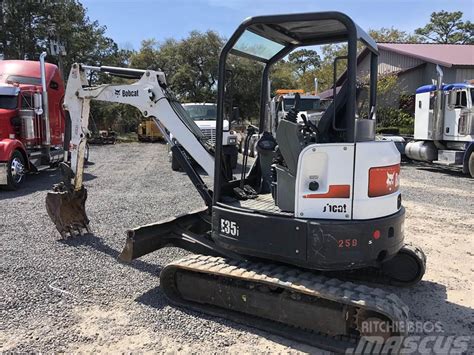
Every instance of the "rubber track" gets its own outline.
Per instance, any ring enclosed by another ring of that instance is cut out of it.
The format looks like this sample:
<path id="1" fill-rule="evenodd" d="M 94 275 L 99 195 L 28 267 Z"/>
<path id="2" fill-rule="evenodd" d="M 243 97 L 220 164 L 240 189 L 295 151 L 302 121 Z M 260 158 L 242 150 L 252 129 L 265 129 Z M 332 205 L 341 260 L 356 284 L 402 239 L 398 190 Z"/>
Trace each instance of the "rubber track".
<path id="1" fill-rule="evenodd" d="M 267 285 L 271 287 L 278 287 L 299 293 L 330 300 L 381 314 L 394 322 L 405 323 L 408 319 L 408 307 L 395 295 L 380 289 L 327 277 L 296 268 L 268 263 L 230 260 L 224 258 L 201 255 L 192 255 L 170 263 L 162 271 L 160 277 L 161 288 L 172 303 L 189 308 L 240 322 L 249 316 L 244 314 L 237 319 L 221 308 L 217 311 L 215 306 L 207 306 L 180 298 L 175 283 L 175 273 L 179 270 L 186 270 L 198 273 L 213 275 Z M 288 327 L 290 326 L 267 320 L 263 327 L 252 321 L 251 325 L 291 338 L 333 351 L 343 351 L 352 341 L 346 337 L 331 337 L 324 334 L 312 333 L 316 338 L 314 342 L 302 336 L 298 336 L 298 332 L 278 331 L 278 327 Z M 268 329 L 270 323 L 278 324 L 277 328 Z"/>

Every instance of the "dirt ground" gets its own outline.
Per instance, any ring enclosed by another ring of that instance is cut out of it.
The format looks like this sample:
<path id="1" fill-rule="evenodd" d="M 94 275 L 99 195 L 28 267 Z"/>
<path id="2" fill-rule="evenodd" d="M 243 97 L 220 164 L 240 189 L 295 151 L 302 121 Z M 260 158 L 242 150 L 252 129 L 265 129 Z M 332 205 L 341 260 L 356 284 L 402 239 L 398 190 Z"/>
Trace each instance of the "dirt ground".
<path id="1" fill-rule="evenodd" d="M 132 144 L 91 147 L 92 164 L 87 167 L 86 185 L 89 191 L 88 210 L 94 234 L 68 241 L 60 241 L 44 209 L 44 200 L 47 190 L 59 178 L 55 169 L 30 176 L 23 189 L 15 192 L 0 191 L 3 217 L 0 221 L 1 249 L 1 305 L 0 352 L 61 352 L 220 353 L 260 353 L 287 352 L 324 353 L 318 349 L 228 321 L 172 307 L 160 291 L 158 275 L 162 267 L 172 260 L 184 256 L 186 252 L 173 248 L 162 250 L 136 260 L 130 265 L 117 262 L 117 256 L 123 246 L 126 230 L 131 227 L 152 222 L 198 208 L 203 204 L 185 174 L 171 171 L 164 144 Z M 428 257 L 427 272 L 422 282 L 410 289 L 384 288 L 398 295 L 410 308 L 411 320 L 440 322 L 445 335 L 472 335 L 474 331 L 474 240 L 474 180 L 461 175 L 458 171 L 433 169 L 425 166 L 403 164 L 401 185 L 404 203 L 407 210 L 405 232 L 407 240 L 421 246 Z M 471 341 L 470 353 L 474 352 Z"/>

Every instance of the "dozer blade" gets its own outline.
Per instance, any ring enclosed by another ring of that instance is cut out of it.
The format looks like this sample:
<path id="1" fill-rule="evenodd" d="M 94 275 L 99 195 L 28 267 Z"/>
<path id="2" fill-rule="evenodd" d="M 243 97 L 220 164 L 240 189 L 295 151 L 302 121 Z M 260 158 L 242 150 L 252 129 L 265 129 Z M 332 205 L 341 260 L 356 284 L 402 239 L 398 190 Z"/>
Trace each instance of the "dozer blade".
<path id="1" fill-rule="evenodd" d="M 69 235 L 73 237 L 78 234 L 82 236 L 84 228 L 90 234 L 89 221 L 85 209 L 85 204 L 87 197 L 87 191 L 83 186 L 77 191 L 72 187 L 67 187 L 63 182 L 54 186 L 52 192 L 48 192 L 46 199 L 46 207 L 48 214 L 55 225 L 62 238 L 66 239 Z"/>
<path id="2" fill-rule="evenodd" d="M 119 256 L 119 259 L 125 262 L 130 262 L 139 257 L 168 246 L 178 247 L 196 253 L 218 256 L 224 256 L 240 260 L 243 258 L 216 245 L 209 236 L 211 229 L 211 225 L 209 219 L 208 209 L 204 208 L 183 215 L 164 220 L 159 222 L 138 227 L 127 232 L 127 239 L 123 250 Z"/>

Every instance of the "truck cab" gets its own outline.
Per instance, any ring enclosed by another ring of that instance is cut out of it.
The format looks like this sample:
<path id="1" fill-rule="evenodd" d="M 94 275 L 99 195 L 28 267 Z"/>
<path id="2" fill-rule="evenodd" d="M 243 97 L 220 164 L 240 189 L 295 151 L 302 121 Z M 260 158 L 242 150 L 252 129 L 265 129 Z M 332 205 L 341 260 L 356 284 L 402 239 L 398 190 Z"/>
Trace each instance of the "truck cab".
<path id="1" fill-rule="evenodd" d="M 426 85 L 416 89 L 415 104 L 415 114 L 414 141 L 407 144 L 405 151 L 407 156 L 414 160 L 423 161 L 438 165 L 462 167 L 464 173 L 468 173 L 474 178 L 474 85 L 466 82 L 440 85 Z M 438 82 L 442 82 L 439 78 Z"/>
<path id="2" fill-rule="evenodd" d="M 272 121 L 277 122 L 285 117 L 286 113 L 295 105 L 295 95 L 300 93 L 300 111 L 297 118 L 298 122 L 302 123 L 303 121 L 301 115 L 305 115 L 313 124 L 317 124 L 322 115 L 331 102 L 330 100 L 322 99 L 317 95 L 305 94 L 303 90 L 294 90 L 278 89 L 275 96 L 271 99 L 271 111 Z"/>
<path id="3" fill-rule="evenodd" d="M 215 145 L 216 139 L 216 127 L 217 105 L 213 103 L 186 103 L 181 105 L 190 117 L 196 124 L 204 135 L 212 145 Z M 229 120 L 224 120 L 223 145 L 223 150 L 225 158 L 228 159 L 230 166 L 234 169 L 237 164 L 238 153 L 237 142 L 237 136 L 234 131 L 230 129 L 230 124 Z M 175 159 L 174 161 L 170 151 L 170 157 L 173 170 L 179 170 L 179 165 Z"/>
<path id="4" fill-rule="evenodd" d="M 64 96 L 64 85 L 58 67 L 52 64 L 44 63 L 44 54 L 41 61 L 6 60 L 0 61 L 0 185 L 9 189 L 17 189 L 24 181 L 27 172 L 35 172 L 46 168 L 64 159 L 64 146 L 66 122 L 62 104 Z"/>
<path id="5" fill-rule="evenodd" d="M 294 107 L 296 94 L 299 94 L 300 98 L 300 106 L 301 110 L 298 114 L 297 118 L 297 122 L 301 124 L 303 123 L 302 115 L 306 115 L 304 116 L 315 125 L 317 125 L 324 112 L 330 104 L 332 100 L 325 99 L 321 99 L 320 96 L 306 93 L 306 95 L 302 89 L 276 89 L 276 95 L 270 100 L 270 112 L 269 129 L 275 136 L 279 121 L 283 119 L 291 108 Z M 249 139 L 248 148 L 248 155 L 251 157 L 256 157 L 257 153 L 257 143 L 260 137 L 260 134 L 255 134 Z M 242 144 L 241 149 L 242 153 L 244 153 L 245 148 Z"/>

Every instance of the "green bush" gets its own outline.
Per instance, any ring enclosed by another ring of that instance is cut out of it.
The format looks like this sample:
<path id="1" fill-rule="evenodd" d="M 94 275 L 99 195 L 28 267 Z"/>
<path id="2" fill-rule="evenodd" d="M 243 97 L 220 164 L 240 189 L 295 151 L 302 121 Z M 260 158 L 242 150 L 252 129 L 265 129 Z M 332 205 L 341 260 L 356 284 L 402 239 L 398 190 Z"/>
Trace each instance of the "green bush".
<path id="1" fill-rule="evenodd" d="M 404 134 L 409 134 L 413 133 L 414 125 L 414 117 L 400 109 L 393 108 L 389 107 L 386 107 L 377 109 L 377 130 L 392 128 L 399 128 L 400 133 L 405 132 Z"/>

